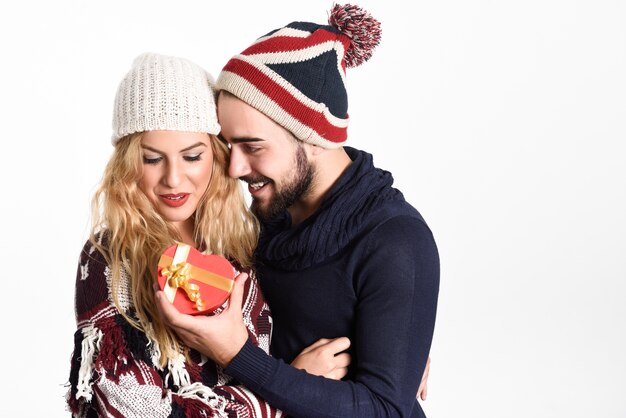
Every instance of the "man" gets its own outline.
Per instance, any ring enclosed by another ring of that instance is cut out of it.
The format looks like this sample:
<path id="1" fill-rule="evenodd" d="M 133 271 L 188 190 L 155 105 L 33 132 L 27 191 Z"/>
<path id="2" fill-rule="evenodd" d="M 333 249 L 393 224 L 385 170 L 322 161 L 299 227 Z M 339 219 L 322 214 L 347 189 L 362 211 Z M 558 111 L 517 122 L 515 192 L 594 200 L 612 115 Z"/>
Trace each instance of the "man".
<path id="1" fill-rule="evenodd" d="M 373 166 L 371 154 L 342 146 L 347 138 L 347 96 L 344 84 L 345 68 L 359 64 L 368 58 L 379 37 L 379 24 L 357 6 L 335 6 L 328 27 L 299 21 L 272 32 L 229 61 L 218 78 L 218 113 L 222 137 L 231 145 L 230 175 L 246 181 L 253 199 L 252 208 L 263 224 L 257 252 L 259 282 L 275 319 L 270 356 L 249 342 L 241 316 L 239 279 L 228 309 L 215 317 L 195 318 L 180 315 L 158 297 L 166 318 L 188 345 L 198 349 L 225 367 L 225 371 L 288 415 L 303 417 L 333 416 L 340 417 L 425 416 L 415 397 L 428 357 L 434 326 L 439 280 L 439 261 L 435 242 L 424 220 L 392 186 L 392 175 Z M 298 364 L 297 354 L 308 346 L 327 365 L 307 373 L 288 364 Z M 345 364 L 336 360 L 350 343 L 351 362 L 344 380 L 329 380 L 312 374 L 331 376 L 334 371 L 341 374 Z"/>

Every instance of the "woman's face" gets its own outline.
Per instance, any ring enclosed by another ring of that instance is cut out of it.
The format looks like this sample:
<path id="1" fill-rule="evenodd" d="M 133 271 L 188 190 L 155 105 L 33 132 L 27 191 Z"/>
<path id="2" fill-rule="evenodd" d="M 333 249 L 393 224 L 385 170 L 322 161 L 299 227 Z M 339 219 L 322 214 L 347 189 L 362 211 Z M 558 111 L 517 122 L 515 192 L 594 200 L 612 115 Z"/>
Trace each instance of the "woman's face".
<path id="1" fill-rule="evenodd" d="M 171 131 L 149 131 L 142 135 L 141 145 L 143 152 L 143 172 L 138 186 L 151 202 L 161 216 L 182 231 L 187 223 L 193 223 L 192 217 L 200 201 L 210 182 L 212 171 L 213 156 L 209 134 Z"/>

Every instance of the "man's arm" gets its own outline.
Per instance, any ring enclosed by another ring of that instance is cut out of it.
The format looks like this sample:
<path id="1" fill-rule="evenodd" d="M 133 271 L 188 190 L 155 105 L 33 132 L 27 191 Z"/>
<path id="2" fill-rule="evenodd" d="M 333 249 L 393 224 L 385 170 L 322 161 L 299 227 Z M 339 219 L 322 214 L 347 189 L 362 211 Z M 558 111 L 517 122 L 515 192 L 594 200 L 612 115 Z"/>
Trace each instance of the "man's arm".
<path id="1" fill-rule="evenodd" d="M 268 355 L 249 341 L 242 342 L 241 334 L 236 331 L 241 322 L 236 295 L 228 309 L 218 316 L 203 318 L 182 316 L 160 301 L 166 318 L 188 344 L 227 367 L 226 372 L 257 393 L 271 404 L 288 414 L 300 417 L 384 417 L 409 416 L 415 405 L 415 397 L 427 360 L 433 332 L 439 281 L 439 261 L 436 246 L 429 229 L 418 219 L 410 217 L 397 217 L 380 226 L 370 234 L 367 250 L 360 269 L 356 273 L 355 288 L 358 299 L 356 318 L 355 348 L 356 374 L 354 381 L 336 381 L 308 374 Z"/>

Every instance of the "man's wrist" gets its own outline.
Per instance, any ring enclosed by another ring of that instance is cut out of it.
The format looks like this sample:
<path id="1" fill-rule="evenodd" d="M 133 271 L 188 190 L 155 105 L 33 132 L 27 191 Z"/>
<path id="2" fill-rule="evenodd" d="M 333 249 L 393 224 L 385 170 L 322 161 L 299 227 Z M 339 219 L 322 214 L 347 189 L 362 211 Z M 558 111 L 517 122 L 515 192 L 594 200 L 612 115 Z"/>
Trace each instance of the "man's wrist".
<path id="1" fill-rule="evenodd" d="M 246 330 L 244 334 L 238 334 L 231 344 L 227 347 L 219 354 L 215 360 L 217 364 L 224 368 L 228 367 L 228 366 L 241 350 L 248 340 L 248 335 Z"/>
<path id="2" fill-rule="evenodd" d="M 265 350 L 258 346 L 249 338 L 241 349 L 224 370 L 225 373 L 234 378 L 249 389 L 255 391 L 259 390 L 268 383 L 269 377 L 277 363 Z"/>

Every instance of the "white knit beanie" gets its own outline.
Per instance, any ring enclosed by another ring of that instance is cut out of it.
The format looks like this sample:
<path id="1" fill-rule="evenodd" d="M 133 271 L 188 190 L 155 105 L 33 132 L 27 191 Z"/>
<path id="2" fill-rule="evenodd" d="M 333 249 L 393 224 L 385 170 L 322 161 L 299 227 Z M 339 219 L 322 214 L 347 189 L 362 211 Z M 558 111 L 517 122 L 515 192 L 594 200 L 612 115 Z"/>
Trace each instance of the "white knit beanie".
<path id="1" fill-rule="evenodd" d="M 115 100 L 113 119 L 113 132 L 112 141 L 115 145 L 119 139 L 132 133 L 155 130 L 165 130 L 217 134 L 221 131 L 217 120 L 215 100 L 214 80 L 205 70 L 187 59 L 151 53 L 145 53 L 135 59 L 131 69 L 120 83 Z"/>

